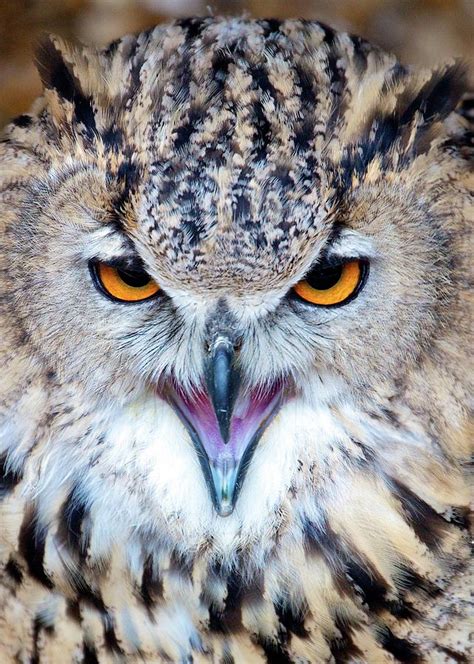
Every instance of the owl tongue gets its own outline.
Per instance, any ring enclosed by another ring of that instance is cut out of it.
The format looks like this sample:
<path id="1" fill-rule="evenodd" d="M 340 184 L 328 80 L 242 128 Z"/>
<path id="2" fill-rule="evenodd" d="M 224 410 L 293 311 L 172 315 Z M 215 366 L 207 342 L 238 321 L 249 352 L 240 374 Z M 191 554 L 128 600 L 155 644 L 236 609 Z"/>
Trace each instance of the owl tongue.
<path id="1" fill-rule="evenodd" d="M 217 512 L 222 516 L 228 516 L 232 512 L 253 453 L 262 434 L 277 411 L 281 401 L 283 386 L 281 382 L 276 382 L 266 390 L 256 389 L 248 391 L 240 390 L 232 397 L 228 394 L 228 401 L 231 405 L 225 413 L 218 409 L 223 403 L 222 399 L 216 398 L 215 390 L 200 390 L 189 394 L 176 387 L 168 391 L 168 400 L 186 426 L 194 443 Z"/>

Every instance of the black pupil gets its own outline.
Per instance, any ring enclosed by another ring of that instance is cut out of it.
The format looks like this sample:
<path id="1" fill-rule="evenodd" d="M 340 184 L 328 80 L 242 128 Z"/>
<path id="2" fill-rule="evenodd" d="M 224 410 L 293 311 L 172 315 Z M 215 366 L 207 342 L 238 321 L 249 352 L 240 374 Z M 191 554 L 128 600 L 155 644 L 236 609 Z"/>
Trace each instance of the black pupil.
<path id="1" fill-rule="evenodd" d="M 342 272 L 343 264 L 341 263 L 336 265 L 320 267 L 313 269 L 306 277 L 307 283 L 313 288 L 319 290 L 326 290 L 334 286 L 340 280 Z"/>
<path id="2" fill-rule="evenodd" d="M 136 288 L 144 287 L 151 281 L 150 276 L 146 272 L 142 271 L 125 270 L 121 269 L 117 269 L 117 272 L 120 278 L 129 286 Z"/>

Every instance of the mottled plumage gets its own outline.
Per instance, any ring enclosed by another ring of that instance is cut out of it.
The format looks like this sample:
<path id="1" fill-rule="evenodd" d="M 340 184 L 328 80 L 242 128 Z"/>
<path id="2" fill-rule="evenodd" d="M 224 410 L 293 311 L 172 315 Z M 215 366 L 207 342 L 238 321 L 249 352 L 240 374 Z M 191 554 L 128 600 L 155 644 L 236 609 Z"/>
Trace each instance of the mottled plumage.
<path id="1" fill-rule="evenodd" d="M 125 662 L 306 663 L 469 662 L 468 490 L 464 471 L 470 450 L 469 284 L 473 178 L 468 85 L 464 69 L 456 63 L 428 71 L 407 67 L 369 43 L 314 22 L 207 18 L 183 20 L 116 41 L 104 50 L 70 46 L 55 38 L 46 39 L 37 55 L 45 95 L 6 128 L 0 148 L 0 640 L 1 662 L 43 664 Z M 357 297 L 337 308 L 308 305 L 291 290 L 314 267 L 335 259 L 362 259 L 370 266 Z M 162 288 L 160 296 L 131 305 L 104 298 L 89 268 L 95 261 L 144 268 Z M 229 451 L 246 462 L 230 505 L 212 470 Z M 220 344 L 240 382 L 210 389 L 209 353 Z M 205 428 L 210 403 L 209 390 L 217 419 Z M 234 409 L 219 416 L 219 398 Z"/>

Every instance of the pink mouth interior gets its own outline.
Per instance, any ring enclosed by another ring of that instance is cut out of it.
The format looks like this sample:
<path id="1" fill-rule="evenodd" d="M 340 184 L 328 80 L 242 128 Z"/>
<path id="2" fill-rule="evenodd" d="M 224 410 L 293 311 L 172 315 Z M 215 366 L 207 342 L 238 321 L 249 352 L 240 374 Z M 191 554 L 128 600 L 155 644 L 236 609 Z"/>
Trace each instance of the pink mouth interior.
<path id="1" fill-rule="evenodd" d="M 223 441 L 211 400 L 204 390 L 196 391 L 189 395 L 179 388 L 175 388 L 173 398 L 174 404 L 181 414 L 195 430 L 210 461 L 220 464 L 227 459 L 239 461 L 258 430 L 267 424 L 271 415 L 275 412 L 280 401 L 282 390 L 281 382 L 277 382 L 265 390 L 240 391 L 234 406 L 230 427 L 230 436 L 227 444 Z"/>

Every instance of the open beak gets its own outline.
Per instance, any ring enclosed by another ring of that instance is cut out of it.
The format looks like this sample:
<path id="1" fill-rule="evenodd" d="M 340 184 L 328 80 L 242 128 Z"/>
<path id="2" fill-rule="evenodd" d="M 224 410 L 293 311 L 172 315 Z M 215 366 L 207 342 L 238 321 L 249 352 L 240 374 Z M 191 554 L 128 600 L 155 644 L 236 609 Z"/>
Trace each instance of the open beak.
<path id="1" fill-rule="evenodd" d="M 264 431 L 278 410 L 282 397 L 283 385 L 278 381 L 267 389 L 243 389 L 239 370 L 236 363 L 236 355 L 232 342 L 220 336 L 209 351 L 205 375 L 206 383 L 202 389 L 188 394 L 177 385 L 168 386 L 165 395 L 188 430 L 196 450 L 215 508 L 219 515 L 226 516 L 232 513 L 247 470 L 256 447 Z"/>

